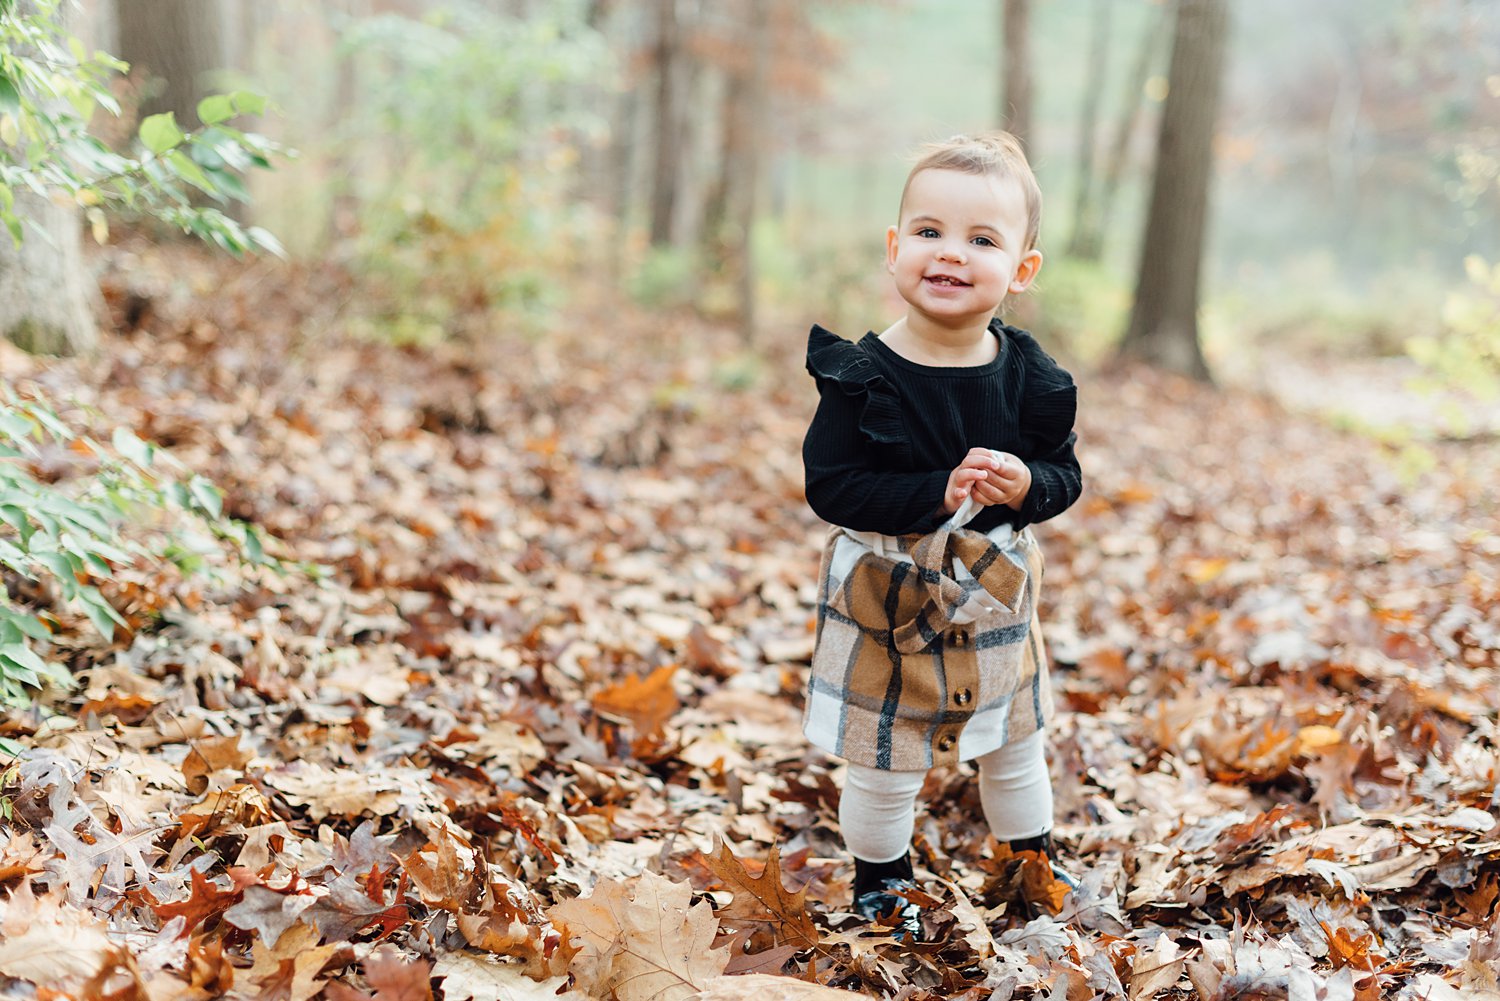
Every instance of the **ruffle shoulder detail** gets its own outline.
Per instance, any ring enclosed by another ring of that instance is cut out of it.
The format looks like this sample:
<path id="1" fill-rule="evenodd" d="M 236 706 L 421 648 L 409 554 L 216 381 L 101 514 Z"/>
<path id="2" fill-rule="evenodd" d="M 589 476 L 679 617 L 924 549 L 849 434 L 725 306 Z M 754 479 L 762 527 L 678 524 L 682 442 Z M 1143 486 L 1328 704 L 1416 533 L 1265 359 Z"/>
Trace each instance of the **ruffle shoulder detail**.
<path id="1" fill-rule="evenodd" d="M 1073 431 L 1077 410 L 1077 389 L 1072 375 L 1044 350 L 1034 336 L 1027 331 L 1002 324 L 1001 329 L 1008 342 L 1016 348 L 1025 368 L 1024 389 L 1020 407 L 1021 426 L 1039 443 L 1059 444 Z"/>
<path id="2" fill-rule="evenodd" d="M 823 393 L 834 387 L 850 397 L 863 397 L 858 426 L 863 437 L 872 443 L 909 450 L 910 442 L 898 392 L 861 345 L 844 339 L 815 324 L 809 334 L 806 366 Z"/>

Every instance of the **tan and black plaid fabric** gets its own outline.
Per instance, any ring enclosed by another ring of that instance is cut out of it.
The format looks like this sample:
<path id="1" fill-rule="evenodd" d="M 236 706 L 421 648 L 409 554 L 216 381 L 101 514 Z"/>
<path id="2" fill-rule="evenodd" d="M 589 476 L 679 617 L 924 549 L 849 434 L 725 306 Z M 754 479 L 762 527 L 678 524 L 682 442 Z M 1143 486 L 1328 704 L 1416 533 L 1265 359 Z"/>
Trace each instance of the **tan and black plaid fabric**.
<path id="1" fill-rule="evenodd" d="M 1031 531 L 1002 526 L 989 534 L 948 526 L 926 536 L 889 537 L 832 528 L 821 560 L 818 629 L 803 729 L 812 744 L 858 764 L 892 770 L 916 770 L 970 759 L 1039 730 L 1054 711 L 1036 607 L 1044 560 Z"/>

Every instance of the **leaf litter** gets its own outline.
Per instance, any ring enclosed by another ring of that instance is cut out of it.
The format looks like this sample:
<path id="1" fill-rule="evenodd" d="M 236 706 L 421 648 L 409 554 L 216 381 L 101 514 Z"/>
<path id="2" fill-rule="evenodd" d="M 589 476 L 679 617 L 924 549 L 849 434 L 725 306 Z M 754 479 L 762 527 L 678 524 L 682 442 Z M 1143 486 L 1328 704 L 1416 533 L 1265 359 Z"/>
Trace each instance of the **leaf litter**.
<path id="1" fill-rule="evenodd" d="M 1063 707 L 1051 743 L 1061 853 L 1083 884 L 1070 893 L 1042 866 L 988 839 L 968 766 L 932 773 L 919 812 L 914 849 L 929 941 L 906 945 L 849 913 L 851 869 L 837 838 L 838 764 L 803 744 L 798 726 L 821 527 L 801 500 L 799 440 L 814 401 L 795 329 L 774 337 L 758 383 L 720 377 L 740 345 L 686 317 L 580 313 L 542 338 L 497 330 L 491 339 L 418 351 L 313 333 L 347 286 L 337 274 L 261 262 L 236 272 L 178 250 L 150 250 L 133 266 L 189 274 L 200 290 L 155 310 L 152 329 L 116 336 L 95 359 L 45 363 L 6 349 L 0 363 L 10 384 L 87 406 L 72 416 L 159 442 L 226 489 L 226 510 L 264 525 L 287 555 L 328 567 L 327 579 L 250 573 L 228 561 L 209 582 L 127 567 L 110 598 L 136 627 L 106 643 L 61 609 L 53 648 L 85 683 L 0 726 L 28 750 L 5 782 L 0 858 L 0 987 L 12 997 L 432 999 L 830 997 L 1025 999 L 1500 997 L 1500 581 L 1499 468 L 1492 444 L 1436 443 L 1434 469 L 1408 484 L 1378 444 L 1287 414 L 1265 399 L 1136 370 L 1082 378 L 1080 449 L 1089 483 L 1077 508 L 1038 530 L 1049 560 L 1045 621 Z M 125 278 L 106 268 L 106 293 L 118 302 Z"/>

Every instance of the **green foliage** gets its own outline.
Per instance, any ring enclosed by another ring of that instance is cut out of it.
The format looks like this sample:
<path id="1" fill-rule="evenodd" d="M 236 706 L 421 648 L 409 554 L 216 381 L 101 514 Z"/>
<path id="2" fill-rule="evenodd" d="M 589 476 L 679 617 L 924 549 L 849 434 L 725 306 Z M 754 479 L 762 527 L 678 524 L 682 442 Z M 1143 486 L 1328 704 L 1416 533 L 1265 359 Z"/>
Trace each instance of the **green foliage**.
<path id="1" fill-rule="evenodd" d="M 666 247 L 649 248 L 627 283 L 628 294 L 639 304 L 651 308 L 684 308 L 694 305 L 698 280 L 698 254 L 684 248 Z"/>
<path id="2" fill-rule="evenodd" d="M 1124 280 L 1102 263 L 1060 256 L 1047 258 L 1036 282 L 1029 294 L 1038 300 L 1037 332 L 1064 345 L 1068 355 L 1086 363 L 1098 362 L 1110 351 L 1126 327 L 1131 303 L 1131 291 Z"/>
<path id="3" fill-rule="evenodd" d="M 580 138 L 605 129 L 595 103 L 587 109 L 578 98 L 609 69 L 604 41 L 585 24 L 583 4 L 567 0 L 517 17 L 471 1 L 419 19 L 390 15 L 349 22 L 341 32 L 342 58 L 351 61 L 360 94 L 346 120 L 347 160 L 360 164 L 353 184 L 360 224 L 355 266 L 366 276 L 376 325 L 407 339 L 425 340 L 455 328 L 464 313 L 497 307 L 521 313 L 544 311 L 569 293 L 575 253 L 565 236 L 575 222 L 570 204 Z M 382 150 L 399 149 L 397 157 L 361 145 L 370 136 L 379 136 Z"/>
<path id="4" fill-rule="evenodd" d="M 280 562 L 267 555 L 255 527 L 224 517 L 221 493 L 207 480 L 189 473 L 171 455 L 122 428 L 115 429 L 109 446 L 76 433 L 43 403 L 18 399 L 8 390 L 0 408 L 0 616 L 0 703 L 15 706 L 29 705 L 29 691 L 48 683 L 70 685 L 67 669 L 45 656 L 59 621 L 52 606 L 80 611 L 107 641 L 126 621 L 100 590 L 99 584 L 115 580 L 118 569 L 166 560 L 185 573 L 203 572 L 226 541 L 249 564 L 281 568 Z M 89 465 L 78 477 L 53 481 L 36 473 L 40 459 L 54 472 L 62 459 Z M 161 536 L 149 546 L 126 529 L 158 520 Z"/>
<path id="5" fill-rule="evenodd" d="M 278 148 L 266 138 L 227 125 L 235 115 L 262 113 L 264 99 L 244 91 L 206 98 L 198 108 L 204 127 L 185 133 L 170 114 L 150 116 L 140 124 L 141 152 L 129 155 L 116 152 L 88 132 L 88 121 L 98 108 L 118 116 L 120 109 L 108 87 L 110 78 L 128 67 L 105 52 L 89 53 L 60 23 L 61 0 L 37 0 L 35 14 L 17 14 L 13 3 L 0 2 L 0 219 L 18 244 L 23 238 L 23 214 L 15 210 L 16 193 L 28 190 L 43 198 L 64 197 L 85 208 L 97 239 L 107 232 L 104 208 L 159 219 L 237 255 L 253 249 L 282 253 L 274 236 L 259 227 L 244 227 L 214 207 L 192 204 L 193 189 L 220 203 L 247 197 L 238 175 L 252 167 L 267 167 Z"/>
<path id="6" fill-rule="evenodd" d="M 1430 373 L 1433 388 L 1457 388 L 1485 401 L 1500 398 L 1500 264 L 1491 264 L 1476 255 L 1466 259 L 1466 270 L 1470 283 L 1468 287 L 1449 294 L 1444 311 L 1445 330 L 1439 336 L 1411 338 L 1407 343 L 1409 355 Z"/>

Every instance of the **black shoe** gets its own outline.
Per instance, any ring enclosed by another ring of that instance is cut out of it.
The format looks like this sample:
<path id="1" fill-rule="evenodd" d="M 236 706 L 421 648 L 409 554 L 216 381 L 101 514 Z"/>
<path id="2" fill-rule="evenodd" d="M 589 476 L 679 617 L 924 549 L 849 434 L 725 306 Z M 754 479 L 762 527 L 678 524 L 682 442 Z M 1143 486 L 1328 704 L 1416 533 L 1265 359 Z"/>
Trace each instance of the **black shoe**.
<path id="1" fill-rule="evenodd" d="M 1050 831 L 1031 838 L 1009 840 L 1008 845 L 1013 854 L 1023 851 L 1040 852 L 1047 858 L 1054 878 L 1063 883 L 1072 891 L 1078 890 L 1081 885 L 1080 879 L 1061 867 L 1056 861 L 1057 855 Z"/>
<path id="2" fill-rule="evenodd" d="M 893 921 L 892 930 L 893 935 L 910 943 L 918 941 L 921 935 L 921 907 L 900 895 L 899 891 L 916 889 L 915 884 L 907 879 L 885 879 L 880 888 L 860 894 L 854 901 L 854 911 L 867 921 L 876 922 L 883 919 L 888 923 Z"/>

